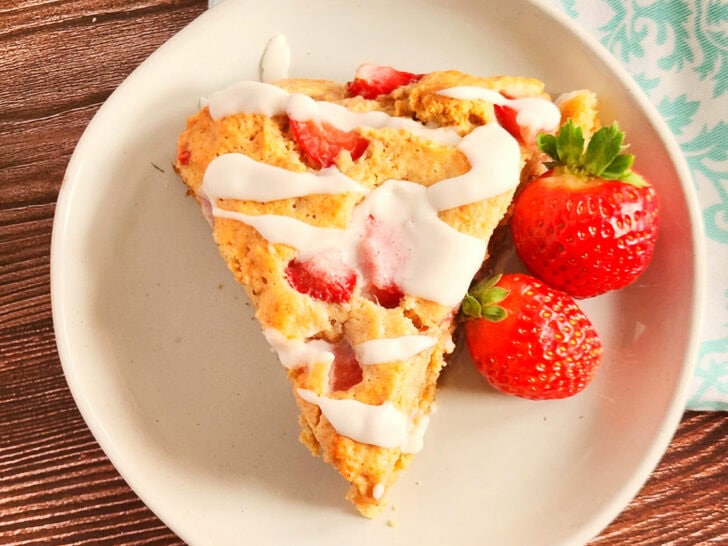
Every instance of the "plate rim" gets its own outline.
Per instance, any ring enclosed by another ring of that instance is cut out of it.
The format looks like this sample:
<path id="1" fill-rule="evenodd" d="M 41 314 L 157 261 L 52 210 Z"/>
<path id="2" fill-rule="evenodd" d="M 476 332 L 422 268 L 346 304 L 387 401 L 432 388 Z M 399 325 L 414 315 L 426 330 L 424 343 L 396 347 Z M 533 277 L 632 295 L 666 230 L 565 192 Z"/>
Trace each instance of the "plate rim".
<path id="1" fill-rule="evenodd" d="M 669 154 L 679 181 L 690 222 L 693 275 L 691 290 L 693 305 L 690 311 L 690 329 L 682 366 L 669 409 L 660 422 L 660 429 L 649 449 L 641 455 L 641 463 L 632 470 L 630 478 L 592 518 L 579 524 L 568 544 L 583 544 L 603 531 L 632 501 L 659 463 L 676 431 L 687 400 L 689 384 L 696 366 L 705 295 L 705 243 L 697 196 L 692 176 L 684 156 L 667 124 L 647 96 L 625 69 L 602 44 L 584 28 L 547 0 L 522 0 L 547 16 L 575 37 L 608 68 L 635 100 L 655 130 L 659 139 Z M 245 2 L 250 0 L 235 0 L 235 2 L 222 2 L 201 14 L 176 33 L 158 48 L 138 67 L 134 69 L 103 103 L 85 128 L 68 163 L 58 195 L 52 229 L 50 257 L 50 279 L 52 318 L 57 348 L 63 372 L 75 403 L 95 440 L 122 478 L 151 511 L 174 533 L 187 542 L 184 530 L 173 524 L 165 509 L 156 505 L 130 475 L 126 459 L 112 448 L 112 440 L 83 395 L 82 381 L 76 373 L 75 358 L 71 351 L 71 334 L 63 317 L 66 304 L 62 288 L 68 267 L 64 265 L 67 225 L 71 221 L 69 212 L 82 166 L 83 151 L 107 109 L 113 108 L 122 92 L 131 85 L 147 60 L 160 55 L 165 49 L 174 47 L 188 29 L 207 24 L 206 19 L 220 16 L 214 11 L 224 9 L 224 5 Z"/>

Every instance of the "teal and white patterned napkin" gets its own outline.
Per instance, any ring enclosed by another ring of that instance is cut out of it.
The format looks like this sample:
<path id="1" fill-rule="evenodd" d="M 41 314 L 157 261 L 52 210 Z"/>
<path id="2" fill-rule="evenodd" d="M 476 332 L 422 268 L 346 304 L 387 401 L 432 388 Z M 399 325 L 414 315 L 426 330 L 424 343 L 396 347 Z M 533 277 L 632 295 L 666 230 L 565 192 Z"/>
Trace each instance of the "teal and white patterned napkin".
<path id="1" fill-rule="evenodd" d="M 728 410 L 728 2 L 724 0 L 548 0 L 584 27 L 620 61 L 643 89 L 667 122 L 684 153 L 694 178 L 705 225 L 708 267 L 706 308 L 699 355 L 687 408 L 699 410 Z M 211 0 L 210 5 L 221 1 Z"/>

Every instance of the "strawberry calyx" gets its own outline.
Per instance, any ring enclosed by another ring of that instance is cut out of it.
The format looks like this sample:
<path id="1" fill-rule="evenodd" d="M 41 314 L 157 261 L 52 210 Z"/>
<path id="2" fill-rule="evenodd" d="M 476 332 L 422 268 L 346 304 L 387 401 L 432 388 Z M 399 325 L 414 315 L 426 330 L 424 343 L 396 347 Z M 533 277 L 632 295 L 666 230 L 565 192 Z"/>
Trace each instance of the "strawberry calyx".
<path id="1" fill-rule="evenodd" d="M 569 120 L 560 129 L 556 135 L 541 132 L 537 137 L 538 149 L 551 157 L 551 161 L 544 162 L 547 168 L 570 173 L 583 178 L 596 178 L 604 180 L 618 180 L 639 187 L 648 186 L 647 181 L 631 169 L 634 162 L 634 154 L 622 153 L 628 147 L 623 144 L 625 134 L 620 130 L 616 120 L 612 125 L 603 127 L 593 134 L 585 147 L 585 139 L 581 128 Z"/>
<path id="2" fill-rule="evenodd" d="M 491 322 L 498 322 L 504 320 L 507 315 L 507 310 L 499 304 L 510 294 L 510 291 L 497 285 L 503 275 L 499 274 L 488 279 L 484 279 L 475 284 L 466 295 L 462 301 L 461 310 L 466 317 L 478 319 L 479 318 L 485 319 Z"/>

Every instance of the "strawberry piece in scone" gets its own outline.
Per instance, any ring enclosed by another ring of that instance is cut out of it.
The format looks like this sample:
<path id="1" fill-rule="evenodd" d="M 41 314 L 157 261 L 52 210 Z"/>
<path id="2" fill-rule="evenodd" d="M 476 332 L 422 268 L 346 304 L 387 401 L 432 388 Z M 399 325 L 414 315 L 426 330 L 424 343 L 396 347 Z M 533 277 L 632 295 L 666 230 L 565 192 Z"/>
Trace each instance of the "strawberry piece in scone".
<path id="1" fill-rule="evenodd" d="M 366 220 L 365 235 L 359 246 L 359 257 L 364 274 L 368 281 L 367 291 L 370 297 L 386 308 L 392 308 L 397 307 L 404 293 L 394 280 L 395 273 L 404 266 L 408 253 L 401 243 L 402 239 L 399 235 L 395 227 L 370 215 Z"/>
<path id="2" fill-rule="evenodd" d="M 419 81 L 425 75 L 399 71 L 389 66 L 382 66 L 371 64 L 362 64 L 357 70 L 353 81 L 347 83 L 347 89 L 352 96 L 360 96 L 366 99 L 374 99 L 381 95 L 388 94 L 399 87 Z"/>
<path id="3" fill-rule="evenodd" d="M 368 140 L 362 137 L 356 131 L 343 131 L 326 122 L 313 120 L 299 121 L 290 118 L 289 122 L 292 134 L 297 143 L 312 165 L 317 168 L 324 168 L 332 166 L 340 153 L 345 150 L 350 153 L 352 160 L 358 159 L 366 150 L 368 146 Z"/>
<path id="4" fill-rule="evenodd" d="M 357 281 L 357 276 L 355 271 L 348 266 L 333 252 L 318 255 L 306 261 L 295 259 L 288 263 L 285 272 L 289 284 L 299 292 L 329 303 L 341 303 L 349 301 Z"/>
<path id="5" fill-rule="evenodd" d="M 329 375 L 329 387 L 332 392 L 347 390 L 353 386 L 359 384 L 363 378 L 363 370 L 356 357 L 356 353 L 350 344 L 346 340 L 342 340 L 333 348 L 334 358 Z"/>
<path id="6" fill-rule="evenodd" d="M 494 107 L 494 113 L 498 123 L 516 139 L 521 144 L 525 143 L 522 134 L 521 128 L 517 121 L 518 111 L 510 106 L 504 105 L 496 105 Z"/>

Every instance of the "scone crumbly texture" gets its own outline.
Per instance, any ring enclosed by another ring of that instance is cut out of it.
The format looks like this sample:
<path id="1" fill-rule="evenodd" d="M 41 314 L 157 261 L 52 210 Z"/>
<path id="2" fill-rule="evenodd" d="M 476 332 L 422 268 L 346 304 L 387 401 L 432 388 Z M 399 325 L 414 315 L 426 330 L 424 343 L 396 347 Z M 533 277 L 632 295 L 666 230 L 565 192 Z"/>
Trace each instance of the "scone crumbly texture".
<path id="1" fill-rule="evenodd" d="M 297 396 L 296 389 L 306 389 L 331 398 L 351 399 L 376 406 L 388 401 L 411 416 L 429 415 L 438 376 L 452 347 L 455 309 L 413 296 L 404 296 L 396 308 L 384 308 L 357 288 L 348 302 L 331 304 L 298 292 L 287 281 L 285 269 L 298 252 L 294 248 L 266 241 L 253 227 L 241 221 L 216 217 L 213 222 L 214 238 L 230 270 L 246 289 L 256 309 L 256 316 L 263 329 L 274 329 L 290 340 L 321 339 L 335 344 L 345 338 L 351 345 L 374 339 L 423 334 L 437 339 L 436 345 L 407 360 L 362 367 L 362 381 L 343 391 L 330 390 L 331 363 L 316 363 L 287 370 L 301 414 L 301 441 L 335 468 L 350 484 L 348 497 L 362 514 L 371 518 L 381 510 L 385 500 L 374 488 L 388 490 L 413 456 L 397 448 L 384 448 L 356 441 L 337 433 L 318 407 Z M 372 100 L 349 96 L 345 84 L 318 80 L 284 80 L 275 84 L 290 92 L 303 93 L 317 100 L 338 103 L 355 112 L 384 111 L 389 115 L 412 118 L 430 126 L 453 126 L 464 136 L 480 125 L 494 122 L 493 106 L 482 101 L 452 101 L 436 94 L 440 90 L 465 84 L 495 89 L 514 97 L 546 97 L 542 81 L 518 77 L 481 78 L 453 71 L 428 74 L 419 81 Z M 200 190 L 206 168 L 215 157 L 237 151 L 255 160 L 295 172 L 313 170 L 292 136 L 287 117 L 240 113 L 213 120 L 206 106 L 189 120 L 178 141 L 178 159 L 174 165 L 191 192 L 205 206 Z M 336 158 L 336 167 L 347 176 L 372 190 L 388 179 L 407 180 L 427 186 L 467 172 L 471 168 L 465 155 L 455 148 L 420 137 L 403 130 L 360 128 L 359 133 L 370 141 L 365 154 L 354 162 L 346 151 Z M 346 227 L 362 194 L 351 193 L 331 195 L 315 194 L 267 202 L 222 199 L 216 204 L 223 209 L 251 215 L 272 214 L 288 216 L 318 227 Z M 491 198 L 440 212 L 440 218 L 459 231 L 487 241 L 506 213 L 515 189 Z M 595 105 L 586 93 L 567 102 L 568 115 L 583 124 L 597 124 Z M 536 151 L 522 147 L 524 179 L 534 174 Z"/>

